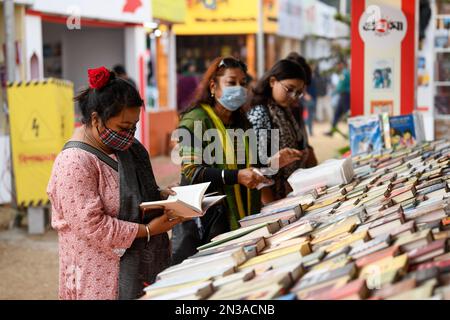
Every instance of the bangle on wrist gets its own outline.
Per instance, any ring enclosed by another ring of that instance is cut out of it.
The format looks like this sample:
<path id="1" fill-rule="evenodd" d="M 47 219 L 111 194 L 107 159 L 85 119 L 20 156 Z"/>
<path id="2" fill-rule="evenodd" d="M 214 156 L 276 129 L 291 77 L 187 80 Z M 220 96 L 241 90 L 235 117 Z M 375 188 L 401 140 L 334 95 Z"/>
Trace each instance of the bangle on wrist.
<path id="1" fill-rule="evenodd" d="M 147 234 L 147 243 L 151 242 L 150 241 L 151 236 L 150 235 L 150 230 L 148 225 L 149 224 L 145 225 L 145 227 Z"/>
<path id="2" fill-rule="evenodd" d="M 222 178 L 223 184 L 226 185 L 225 178 L 225 170 L 222 170 L 221 174 Z"/>

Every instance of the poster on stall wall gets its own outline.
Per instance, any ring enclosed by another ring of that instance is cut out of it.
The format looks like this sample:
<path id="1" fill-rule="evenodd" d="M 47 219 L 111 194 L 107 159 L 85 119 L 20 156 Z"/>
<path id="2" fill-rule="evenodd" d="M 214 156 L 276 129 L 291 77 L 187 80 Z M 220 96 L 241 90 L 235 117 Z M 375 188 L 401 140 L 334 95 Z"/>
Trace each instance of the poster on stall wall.
<path id="1" fill-rule="evenodd" d="M 413 112 L 416 108 L 416 49 L 418 30 L 416 19 L 417 0 L 363 0 L 352 2 L 352 21 L 357 21 L 352 26 L 351 107 L 352 115 L 367 115 L 376 110 L 373 101 L 392 101 L 392 110 L 387 111 L 394 115 L 408 114 Z"/>
<path id="2" fill-rule="evenodd" d="M 7 87 L 7 91 L 9 107 L 13 165 L 16 190 L 16 199 L 18 206 L 37 206 L 47 202 L 46 188 L 49 180 L 54 160 L 72 134 L 74 129 L 73 83 L 60 80 L 50 79 L 41 82 L 15 83 Z"/>
<path id="3" fill-rule="evenodd" d="M 375 101 L 371 101 L 371 114 L 379 114 L 386 113 L 391 116 L 393 115 L 393 101 L 391 100 L 377 100 Z"/>
<path id="4" fill-rule="evenodd" d="M 372 89 L 377 91 L 382 90 L 387 90 L 392 91 L 393 89 L 394 64 L 394 59 L 376 59 L 373 64 L 372 71 L 372 78 L 373 76 L 372 82 L 373 84 Z"/>
<path id="5" fill-rule="evenodd" d="M 428 88 L 430 85 L 430 81 L 431 77 L 430 76 L 430 72 L 428 68 L 429 60 L 427 64 L 427 58 L 424 56 L 419 56 L 418 59 L 418 84 L 419 88 Z"/>
<path id="6" fill-rule="evenodd" d="M 258 32 L 259 25 L 258 24 L 258 0 L 192 0 L 187 2 L 187 10 L 185 23 L 181 24 L 175 24 L 173 28 L 175 34 L 180 35 L 214 35 L 237 34 L 254 34 Z M 278 1 L 274 0 L 263 0 L 264 32 L 271 34 L 276 33 L 278 28 Z"/>

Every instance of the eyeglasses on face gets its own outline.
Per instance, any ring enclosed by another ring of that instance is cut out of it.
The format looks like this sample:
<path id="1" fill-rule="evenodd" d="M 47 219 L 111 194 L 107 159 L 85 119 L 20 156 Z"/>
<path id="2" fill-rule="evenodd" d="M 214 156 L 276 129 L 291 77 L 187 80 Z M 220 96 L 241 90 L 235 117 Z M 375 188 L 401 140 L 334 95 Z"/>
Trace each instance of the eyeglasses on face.
<path id="1" fill-rule="evenodd" d="M 300 91 L 298 91 L 294 89 L 289 88 L 280 81 L 278 81 L 279 83 L 289 96 L 294 99 L 301 99 L 304 95 L 303 89 Z"/>

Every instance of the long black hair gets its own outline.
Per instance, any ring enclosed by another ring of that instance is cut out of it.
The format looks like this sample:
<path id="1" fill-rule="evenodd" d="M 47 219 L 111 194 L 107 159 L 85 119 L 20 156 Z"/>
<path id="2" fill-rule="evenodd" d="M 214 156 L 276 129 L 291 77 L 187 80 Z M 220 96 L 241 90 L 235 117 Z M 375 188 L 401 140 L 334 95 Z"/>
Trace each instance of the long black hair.
<path id="1" fill-rule="evenodd" d="M 82 123 L 86 125 L 90 126 L 93 112 L 97 112 L 103 123 L 104 123 L 111 118 L 121 113 L 124 108 L 141 107 L 145 104 L 139 93 L 131 83 L 123 79 L 116 77 L 118 76 L 112 71 L 108 82 L 102 89 L 93 89 L 89 87 L 81 90 L 73 100 L 77 103 L 82 115 Z"/>
<path id="2" fill-rule="evenodd" d="M 304 69 L 297 63 L 292 60 L 285 59 L 277 62 L 258 82 L 253 92 L 254 92 L 250 105 L 251 107 L 259 105 L 267 105 L 272 98 L 272 89 L 270 85 L 270 80 L 273 76 L 277 81 L 281 81 L 287 79 L 298 79 L 306 82 L 306 77 Z"/>

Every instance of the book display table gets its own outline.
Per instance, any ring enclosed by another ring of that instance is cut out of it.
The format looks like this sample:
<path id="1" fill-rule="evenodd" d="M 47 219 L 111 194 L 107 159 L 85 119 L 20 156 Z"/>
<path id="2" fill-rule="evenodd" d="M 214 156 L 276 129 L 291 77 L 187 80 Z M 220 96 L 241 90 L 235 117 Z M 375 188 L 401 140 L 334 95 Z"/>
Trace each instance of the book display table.
<path id="1" fill-rule="evenodd" d="M 259 215 L 245 219 L 242 228 L 219 236 L 201 248 L 197 254 L 178 265 L 170 267 L 158 275 L 158 280 L 146 289 L 145 299 L 169 300 L 188 299 L 237 300 L 280 299 L 299 300 L 310 299 L 319 300 L 342 299 L 450 299 L 450 141 L 440 140 L 398 150 L 384 150 L 375 154 L 363 154 L 352 159 L 355 177 L 347 184 L 317 188 L 301 195 L 293 196 L 265 206 Z"/>

